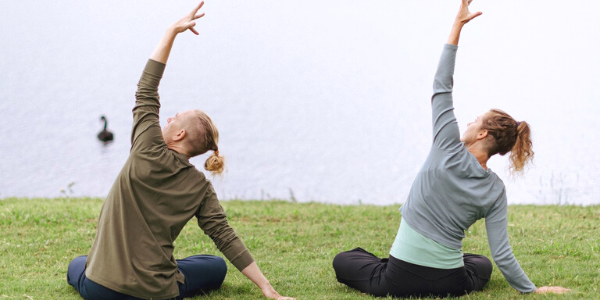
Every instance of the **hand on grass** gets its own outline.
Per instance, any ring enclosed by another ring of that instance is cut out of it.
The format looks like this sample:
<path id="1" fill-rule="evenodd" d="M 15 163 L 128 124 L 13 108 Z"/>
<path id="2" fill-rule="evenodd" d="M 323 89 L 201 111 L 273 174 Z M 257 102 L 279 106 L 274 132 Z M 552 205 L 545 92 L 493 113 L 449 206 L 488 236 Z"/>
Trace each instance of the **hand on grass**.
<path id="1" fill-rule="evenodd" d="M 295 300 L 295 298 L 281 296 L 272 286 L 264 275 L 257 266 L 256 262 L 252 262 L 252 263 L 242 270 L 241 272 L 259 287 L 266 298 L 280 300 Z"/>
<path id="2" fill-rule="evenodd" d="M 295 300 L 295 298 L 282 296 L 270 286 L 262 290 L 263 295 L 267 298 L 269 299 L 284 300 Z"/>
<path id="3" fill-rule="evenodd" d="M 552 293 L 557 294 L 561 294 L 572 291 L 571 290 L 571 289 L 564 288 L 559 286 L 543 286 L 545 287 L 540 287 L 536 289 L 535 293 L 539 294 Z"/>

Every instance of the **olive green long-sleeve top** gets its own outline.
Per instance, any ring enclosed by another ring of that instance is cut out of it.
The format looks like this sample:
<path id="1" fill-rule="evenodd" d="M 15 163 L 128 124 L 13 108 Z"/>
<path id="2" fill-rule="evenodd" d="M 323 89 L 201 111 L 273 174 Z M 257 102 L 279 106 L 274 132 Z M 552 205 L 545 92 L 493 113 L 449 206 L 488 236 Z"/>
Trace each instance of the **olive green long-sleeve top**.
<path id="1" fill-rule="evenodd" d="M 187 157 L 167 148 L 158 119 L 160 105 L 158 91 L 158 86 L 165 68 L 164 64 L 149 59 L 139 83 L 133 115 L 134 121 L 131 140 L 132 144 L 130 155 L 110 190 L 100 213 L 95 240 L 88 256 L 86 267 L 86 276 L 93 281 L 118 292 L 144 299 L 164 299 L 179 296 L 177 281 L 184 282 L 184 275 L 178 271 L 173 253 L 175 240 L 188 221 L 195 216 L 199 226 L 215 243 L 217 247 L 237 269 L 241 270 L 253 262 L 253 258 L 243 243 L 228 224 L 225 213 L 210 182 L 189 162 Z"/>

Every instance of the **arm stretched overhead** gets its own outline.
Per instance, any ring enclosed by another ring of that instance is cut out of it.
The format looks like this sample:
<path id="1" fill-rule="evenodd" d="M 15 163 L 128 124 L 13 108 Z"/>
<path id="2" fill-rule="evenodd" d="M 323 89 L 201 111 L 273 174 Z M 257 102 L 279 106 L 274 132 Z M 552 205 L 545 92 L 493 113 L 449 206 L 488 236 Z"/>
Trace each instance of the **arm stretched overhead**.
<path id="1" fill-rule="evenodd" d="M 212 205 L 203 205 L 215 211 L 208 212 L 200 211 L 198 218 L 200 227 L 212 237 L 221 251 L 231 260 L 232 254 L 226 248 L 229 246 L 226 241 L 221 241 L 220 237 L 228 237 L 227 241 L 235 240 L 237 245 L 241 243 L 231 228 L 227 225 L 227 221 L 224 213 L 215 196 Z M 196 20 L 203 17 L 205 13 L 198 13 L 204 3 L 202 0 L 191 12 L 169 27 L 161 40 L 150 57 L 150 61 L 162 67 L 163 70 L 168 59 L 175 39 L 178 34 L 189 30 L 198 36 L 199 33 L 195 30 Z M 271 299 L 286 300 L 295 298 L 284 297 L 279 294 L 272 286 L 253 260 L 248 252 L 243 258 L 238 260 L 234 259 L 236 267 L 241 265 L 241 272 L 260 288 L 265 297 Z M 212 226 L 217 223 L 222 225 L 216 226 Z M 245 247 L 242 245 L 236 248 L 240 248 Z"/>

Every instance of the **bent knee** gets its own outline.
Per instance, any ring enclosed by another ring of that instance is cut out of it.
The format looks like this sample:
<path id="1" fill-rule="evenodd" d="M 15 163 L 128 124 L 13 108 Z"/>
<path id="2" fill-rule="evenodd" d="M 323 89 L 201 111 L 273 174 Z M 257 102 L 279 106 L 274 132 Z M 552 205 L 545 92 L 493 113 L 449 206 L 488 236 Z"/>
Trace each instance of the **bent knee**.
<path id="1" fill-rule="evenodd" d="M 345 266 L 345 263 L 347 259 L 348 254 L 347 252 L 343 252 L 338 254 L 334 257 L 334 258 L 332 263 L 333 267 L 336 272 L 337 273 L 344 264 Z"/>
<path id="2" fill-rule="evenodd" d="M 493 266 L 492 262 L 486 257 L 484 255 L 482 259 L 484 262 L 482 267 L 483 271 L 482 271 L 485 278 L 490 278 L 493 270 Z"/>
<path id="3" fill-rule="evenodd" d="M 472 254 L 465 254 L 465 266 L 469 266 L 472 270 L 478 277 L 483 278 L 489 279 L 493 270 L 493 265 L 489 258 L 485 257 L 487 256 Z"/>
<path id="4" fill-rule="evenodd" d="M 223 278 L 224 278 L 227 272 L 227 265 L 224 259 L 220 257 L 216 256 L 215 263 L 214 261 L 217 270 L 220 275 L 221 273 Z"/>

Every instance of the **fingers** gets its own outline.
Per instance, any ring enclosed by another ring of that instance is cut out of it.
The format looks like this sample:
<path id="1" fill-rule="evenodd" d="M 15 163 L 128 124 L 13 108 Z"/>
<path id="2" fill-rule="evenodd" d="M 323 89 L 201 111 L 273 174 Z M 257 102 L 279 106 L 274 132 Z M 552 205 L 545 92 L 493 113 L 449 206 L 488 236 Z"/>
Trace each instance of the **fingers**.
<path id="1" fill-rule="evenodd" d="M 482 13 L 482 12 L 479 11 L 479 12 L 474 13 L 470 15 L 468 19 L 469 21 L 472 20 L 477 17 L 483 14 Z"/>
<path id="2" fill-rule="evenodd" d="M 458 20 L 463 24 L 465 24 L 469 22 L 475 18 L 483 14 L 481 13 L 483 12 L 478 12 L 470 14 L 468 16 L 464 17 L 457 17 L 457 21 Z"/>
<path id="3" fill-rule="evenodd" d="M 551 289 L 552 293 L 559 294 L 561 294 L 566 293 L 571 291 L 571 289 L 568 289 L 560 287 L 552 287 Z"/>
<path id="4" fill-rule="evenodd" d="M 537 289 L 536 289 L 535 293 L 548 293 L 561 294 L 572 291 L 570 290 L 572 289 L 568 289 L 558 286 L 545 286 Z"/>
<path id="5" fill-rule="evenodd" d="M 196 15 L 192 18 L 192 20 L 196 20 L 200 18 L 204 17 L 205 13 L 200 13 L 202 14 Z"/>
<path id="6" fill-rule="evenodd" d="M 195 16 L 199 9 L 200 10 L 204 4 L 204 1 L 201 1 L 198 6 L 193 9 L 190 14 L 191 17 Z"/>
<path id="7" fill-rule="evenodd" d="M 196 20 L 200 18 L 204 17 L 205 13 L 203 12 L 199 14 L 197 14 L 199 10 L 203 7 L 204 3 L 204 1 L 201 1 L 198 6 L 193 9 L 190 14 L 190 23 L 188 29 L 193 33 L 196 35 L 199 35 L 199 32 L 193 27 L 197 24 L 192 20 Z"/>

